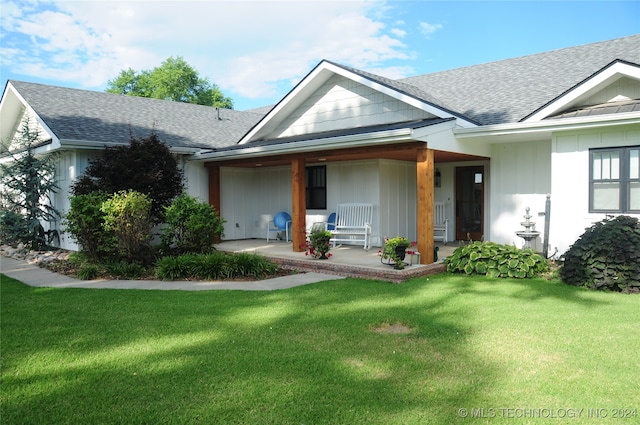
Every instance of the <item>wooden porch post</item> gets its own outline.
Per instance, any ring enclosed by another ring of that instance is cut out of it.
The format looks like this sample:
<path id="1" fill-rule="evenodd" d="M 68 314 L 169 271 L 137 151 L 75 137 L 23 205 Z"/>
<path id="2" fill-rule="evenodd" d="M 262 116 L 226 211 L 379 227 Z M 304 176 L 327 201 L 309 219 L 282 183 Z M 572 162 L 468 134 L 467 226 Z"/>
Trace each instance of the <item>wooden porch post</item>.
<path id="1" fill-rule="evenodd" d="M 430 264 L 434 262 L 434 152 L 425 146 L 417 147 L 417 248 L 421 255 L 421 264 Z"/>
<path id="2" fill-rule="evenodd" d="M 292 160 L 292 250 L 295 252 L 303 252 L 306 235 L 305 233 L 306 225 L 306 194 L 305 171 L 305 162 L 304 158 L 297 158 Z"/>
<path id="3" fill-rule="evenodd" d="M 209 204 L 215 208 L 218 213 L 220 213 L 221 194 L 220 193 L 220 166 L 213 164 L 208 164 L 206 165 L 208 172 L 208 200 Z"/>
<path id="4" fill-rule="evenodd" d="M 208 173 L 208 201 L 209 205 L 213 206 L 220 216 L 221 214 L 221 202 L 220 179 L 220 166 L 216 164 L 206 164 L 207 169 Z M 216 237 L 213 243 L 220 243 L 222 238 Z"/>

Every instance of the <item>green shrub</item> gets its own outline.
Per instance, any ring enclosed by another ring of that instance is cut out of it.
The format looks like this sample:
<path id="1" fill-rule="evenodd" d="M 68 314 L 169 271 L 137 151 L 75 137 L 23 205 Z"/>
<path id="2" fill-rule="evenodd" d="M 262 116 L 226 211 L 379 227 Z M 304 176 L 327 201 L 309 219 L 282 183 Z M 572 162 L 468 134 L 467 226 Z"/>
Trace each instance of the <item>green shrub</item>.
<path id="1" fill-rule="evenodd" d="M 79 279 L 84 280 L 90 280 L 95 279 L 99 275 L 100 269 L 98 265 L 92 264 L 83 264 L 78 270 L 77 274 Z"/>
<path id="2" fill-rule="evenodd" d="M 121 279 L 137 279 L 143 277 L 146 273 L 147 269 L 143 265 L 136 263 L 132 263 L 124 261 L 116 261 L 112 262 L 107 262 L 104 266 L 106 273 L 116 278 Z"/>
<path id="3" fill-rule="evenodd" d="M 132 136 L 128 146 L 105 147 L 102 156 L 88 160 L 89 164 L 82 175 L 73 183 L 71 190 L 73 195 L 87 194 L 97 191 L 105 192 L 110 195 L 123 191 L 131 190 L 146 194 L 152 200 L 151 219 L 154 224 L 161 222 L 163 217 L 164 207 L 170 205 L 171 201 L 183 192 L 183 174 L 180 168 L 178 159 L 170 150 L 168 146 L 160 140 L 157 134 L 153 133 L 146 138 L 138 139 Z"/>
<path id="4" fill-rule="evenodd" d="M 100 192 L 92 192 L 88 194 L 72 196 L 70 199 L 70 210 L 65 216 L 65 222 L 66 230 L 79 245 L 83 253 L 92 260 L 97 262 L 106 260 L 111 257 L 116 253 L 117 241 L 112 232 L 105 231 L 104 226 L 104 221 L 105 213 L 101 210 L 102 203 L 108 199 L 108 195 Z"/>
<path id="5" fill-rule="evenodd" d="M 120 191 L 102 203 L 101 210 L 104 214 L 104 230 L 114 233 L 118 243 L 119 253 L 119 258 L 134 263 L 148 264 L 152 258 L 151 241 L 151 232 L 152 224 L 150 215 L 152 202 L 148 196 L 134 191 Z"/>
<path id="6" fill-rule="evenodd" d="M 583 286 L 588 288 L 626 292 L 640 292 L 640 223 L 637 218 L 626 216 L 619 216 L 612 219 L 605 219 L 588 228 L 561 258 L 560 276 L 565 283 L 576 286 Z"/>
<path id="7" fill-rule="evenodd" d="M 163 280 L 193 279 L 202 280 L 219 280 L 241 278 L 259 278 L 274 274 L 279 270 L 279 266 L 266 258 L 256 254 L 242 253 L 238 254 L 219 252 L 215 252 L 208 254 L 186 254 L 175 257 L 162 257 L 156 264 L 156 276 Z"/>
<path id="8" fill-rule="evenodd" d="M 27 225 L 26 221 L 22 215 L 8 210 L 0 211 L 0 243 L 14 245 L 25 238 L 27 234 Z"/>
<path id="9" fill-rule="evenodd" d="M 448 272 L 486 275 L 490 277 L 531 278 L 548 270 L 549 266 L 546 259 L 531 249 L 519 249 L 511 245 L 506 245 L 489 242 L 476 242 L 456 248 L 452 255 L 445 260 Z"/>
<path id="10" fill-rule="evenodd" d="M 161 236 L 162 243 L 167 248 L 171 247 L 178 253 L 204 253 L 210 251 L 215 239 L 223 235 L 223 225 L 225 221 L 220 217 L 213 207 L 204 202 L 199 202 L 189 195 L 183 194 L 174 200 L 170 206 L 165 209 L 165 220 L 166 226 Z"/>

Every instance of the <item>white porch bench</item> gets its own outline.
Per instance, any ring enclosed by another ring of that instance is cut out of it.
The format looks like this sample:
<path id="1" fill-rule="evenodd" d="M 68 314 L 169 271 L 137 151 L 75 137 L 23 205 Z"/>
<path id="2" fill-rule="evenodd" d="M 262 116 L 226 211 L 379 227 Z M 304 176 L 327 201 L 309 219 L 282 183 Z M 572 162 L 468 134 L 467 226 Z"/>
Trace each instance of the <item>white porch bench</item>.
<path id="1" fill-rule="evenodd" d="M 445 204 L 442 202 L 434 202 L 434 240 L 439 240 L 445 243 L 447 242 L 448 230 L 448 220 L 446 217 Z"/>
<path id="2" fill-rule="evenodd" d="M 337 243 L 341 242 L 358 243 L 362 243 L 365 250 L 371 249 L 371 236 L 373 212 L 373 205 L 364 203 L 347 203 L 337 205 L 335 223 L 326 223 L 326 227 L 333 235 L 330 241 L 335 249 Z M 331 225 L 334 229 L 328 229 Z"/>

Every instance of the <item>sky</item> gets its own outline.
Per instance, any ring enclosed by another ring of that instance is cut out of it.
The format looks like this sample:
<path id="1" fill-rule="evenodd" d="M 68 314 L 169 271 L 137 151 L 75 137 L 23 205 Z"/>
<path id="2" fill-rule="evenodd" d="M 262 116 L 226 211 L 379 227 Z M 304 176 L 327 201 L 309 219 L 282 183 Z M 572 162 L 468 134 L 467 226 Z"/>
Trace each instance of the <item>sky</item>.
<path id="1" fill-rule="evenodd" d="M 151 70 L 170 57 L 181 57 L 234 101 L 234 109 L 243 110 L 274 104 L 282 98 L 324 58 L 383 76 L 396 79 L 612 39 L 640 33 L 640 0 L 612 1 L 465 1 L 345 0 L 226 1 L 218 0 L 182 1 L 148 0 L 64 0 L 38 1 L 0 0 L 0 84 L 10 79 L 100 91 L 124 69 Z"/>

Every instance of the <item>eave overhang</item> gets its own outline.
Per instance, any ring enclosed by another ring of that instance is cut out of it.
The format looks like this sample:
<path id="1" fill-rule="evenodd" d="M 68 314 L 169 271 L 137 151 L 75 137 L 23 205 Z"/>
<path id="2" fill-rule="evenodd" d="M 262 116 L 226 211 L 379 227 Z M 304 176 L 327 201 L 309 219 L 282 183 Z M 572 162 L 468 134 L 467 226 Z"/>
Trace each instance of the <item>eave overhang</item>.
<path id="1" fill-rule="evenodd" d="M 102 150 L 106 147 L 128 146 L 129 142 L 110 142 L 69 139 L 60 139 L 60 149 L 74 149 L 97 150 Z M 169 146 L 169 150 L 173 153 L 183 155 L 193 155 L 203 150 L 202 148 L 188 147 L 175 147 Z"/>
<path id="2" fill-rule="evenodd" d="M 640 114 L 636 112 L 611 115 L 601 115 L 594 119 L 594 117 L 582 117 L 553 120 L 546 120 L 530 123 L 524 122 L 477 127 L 472 129 L 462 128 L 454 129 L 454 134 L 457 139 L 470 139 L 490 143 L 518 142 L 527 140 L 550 139 L 554 133 L 564 131 L 589 130 L 614 126 L 640 124 Z"/>
<path id="3" fill-rule="evenodd" d="M 322 150 L 344 149 L 399 144 L 417 140 L 416 131 L 420 128 L 420 139 L 424 138 L 424 127 L 430 127 L 437 132 L 441 131 L 440 126 L 452 127 L 453 118 L 436 119 L 410 123 L 400 128 L 394 128 L 376 131 L 368 131 L 364 129 L 360 132 L 338 135 L 307 135 L 283 139 L 277 139 L 266 141 L 256 142 L 215 150 L 204 151 L 194 156 L 190 160 L 207 161 L 221 161 L 239 159 L 255 158 L 280 155 L 301 154 Z"/>

